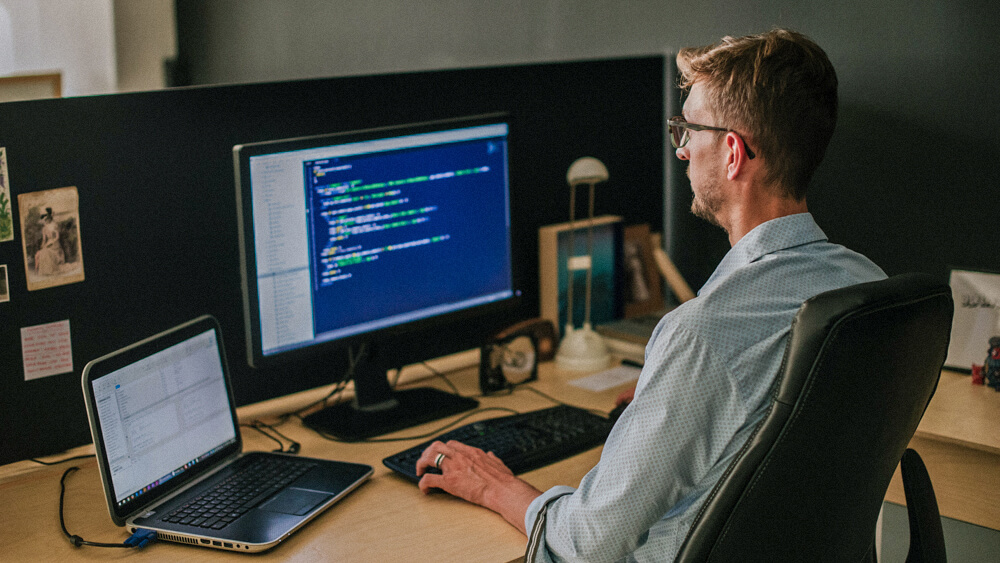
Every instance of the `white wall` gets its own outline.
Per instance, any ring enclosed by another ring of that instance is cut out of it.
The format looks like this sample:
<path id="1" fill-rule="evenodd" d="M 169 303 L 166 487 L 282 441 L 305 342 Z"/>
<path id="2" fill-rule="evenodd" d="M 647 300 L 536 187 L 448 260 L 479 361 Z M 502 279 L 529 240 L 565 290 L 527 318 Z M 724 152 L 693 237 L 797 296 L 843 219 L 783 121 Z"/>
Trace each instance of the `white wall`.
<path id="1" fill-rule="evenodd" d="M 164 62 L 176 56 L 177 49 L 173 0 L 113 0 L 114 13 L 118 92 L 157 89 L 165 87 Z"/>
<path id="2" fill-rule="evenodd" d="M 107 93 L 116 91 L 116 72 L 112 0 L 0 0 L 0 75 L 32 74 L 57 71 L 62 73 L 63 95 L 77 95 Z"/>
<path id="3" fill-rule="evenodd" d="M 164 60 L 176 56 L 176 38 L 174 18 L 174 0 L 0 0 L 0 76 L 56 72 L 61 72 L 63 96 L 74 96 L 164 88 Z"/>

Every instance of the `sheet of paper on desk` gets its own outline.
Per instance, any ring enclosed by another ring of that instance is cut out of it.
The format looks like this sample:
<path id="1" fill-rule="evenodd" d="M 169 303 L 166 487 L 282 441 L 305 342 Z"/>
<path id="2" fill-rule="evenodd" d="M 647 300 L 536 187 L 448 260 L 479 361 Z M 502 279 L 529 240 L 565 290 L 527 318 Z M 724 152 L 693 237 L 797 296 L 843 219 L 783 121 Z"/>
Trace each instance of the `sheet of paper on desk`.
<path id="1" fill-rule="evenodd" d="M 579 378 L 569 381 L 570 385 L 596 392 L 602 391 L 630 382 L 637 380 L 641 371 L 638 367 L 621 365 L 592 375 Z"/>

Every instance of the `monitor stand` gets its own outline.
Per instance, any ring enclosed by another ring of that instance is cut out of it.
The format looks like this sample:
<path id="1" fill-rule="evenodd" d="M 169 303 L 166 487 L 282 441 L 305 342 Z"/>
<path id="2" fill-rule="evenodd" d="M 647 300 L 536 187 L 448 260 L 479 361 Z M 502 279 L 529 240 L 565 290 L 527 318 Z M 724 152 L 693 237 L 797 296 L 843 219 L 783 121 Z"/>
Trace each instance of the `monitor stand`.
<path id="1" fill-rule="evenodd" d="M 356 366 L 354 381 L 355 398 L 351 401 L 334 405 L 302 418 L 305 424 L 314 429 L 331 435 L 341 440 L 353 442 L 389 433 L 473 409 L 479 406 L 478 401 L 429 387 L 395 390 L 390 387 L 386 374 L 390 366 L 378 359 L 384 354 L 375 354 L 366 358 Z"/>

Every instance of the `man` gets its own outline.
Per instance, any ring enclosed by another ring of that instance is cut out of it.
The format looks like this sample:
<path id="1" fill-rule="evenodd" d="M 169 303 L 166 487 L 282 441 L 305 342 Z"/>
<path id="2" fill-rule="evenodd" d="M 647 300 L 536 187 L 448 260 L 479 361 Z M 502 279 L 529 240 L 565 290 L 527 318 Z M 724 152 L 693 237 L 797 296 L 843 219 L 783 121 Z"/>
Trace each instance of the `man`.
<path id="1" fill-rule="evenodd" d="M 804 300 L 831 289 L 884 278 L 884 272 L 864 257 L 828 241 L 807 210 L 805 188 L 824 154 L 836 123 L 836 73 L 823 51 L 805 36 L 778 28 L 760 35 L 723 39 L 718 45 L 681 50 L 677 59 L 687 97 L 682 114 L 669 122 L 677 157 L 688 162 L 694 213 L 726 230 L 732 247 L 697 296 L 661 319 L 646 349 L 646 361 L 632 398 L 609 436 L 599 462 L 582 480 L 578 488 L 556 487 L 543 493 L 516 477 L 492 454 L 454 442 L 432 444 L 417 463 L 421 490 L 440 489 L 498 512 L 529 537 L 528 560 L 671 561 L 679 549 L 700 505 L 766 412 L 769 391 L 777 375 L 793 317 Z M 423 473 L 437 464 L 442 474 Z"/>

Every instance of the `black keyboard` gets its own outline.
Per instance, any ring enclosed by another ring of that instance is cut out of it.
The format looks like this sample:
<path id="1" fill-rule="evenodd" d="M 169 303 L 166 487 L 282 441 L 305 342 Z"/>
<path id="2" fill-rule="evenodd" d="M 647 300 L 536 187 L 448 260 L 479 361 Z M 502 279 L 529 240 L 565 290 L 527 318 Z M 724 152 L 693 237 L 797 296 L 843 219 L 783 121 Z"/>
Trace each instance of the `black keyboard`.
<path id="1" fill-rule="evenodd" d="M 299 477 L 317 464 L 294 458 L 286 460 L 276 456 L 258 457 L 201 495 L 173 511 L 163 518 L 164 521 L 219 530 L 226 526 L 267 498 Z"/>
<path id="2" fill-rule="evenodd" d="M 494 453 L 516 474 L 526 472 L 555 462 L 604 443 L 613 425 L 611 420 L 583 409 L 564 405 L 546 409 L 474 422 L 444 433 L 433 439 L 383 459 L 384 465 L 415 482 L 419 480 L 416 474 L 416 461 L 427 446 L 434 441 L 444 441 L 454 440 Z"/>

